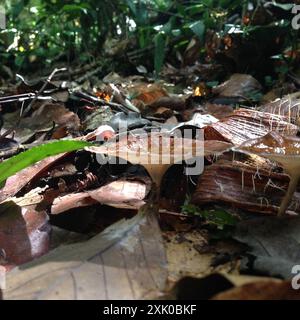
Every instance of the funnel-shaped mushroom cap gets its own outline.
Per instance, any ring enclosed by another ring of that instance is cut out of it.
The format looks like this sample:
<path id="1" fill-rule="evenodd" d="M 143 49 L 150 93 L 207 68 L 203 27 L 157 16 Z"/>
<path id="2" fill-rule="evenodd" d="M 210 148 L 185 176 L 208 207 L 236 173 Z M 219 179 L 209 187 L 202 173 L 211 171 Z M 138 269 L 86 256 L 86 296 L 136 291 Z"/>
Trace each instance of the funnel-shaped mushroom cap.
<path id="1" fill-rule="evenodd" d="M 293 136 L 289 136 L 285 137 L 276 132 L 271 132 L 266 135 L 260 138 L 249 140 L 244 143 L 239 147 L 235 150 L 244 152 L 255 154 L 269 159 L 281 163 L 286 170 L 291 174 L 296 174 L 295 170 L 299 171 L 300 167 L 300 138 Z"/>
<path id="2" fill-rule="evenodd" d="M 87 150 L 93 152 L 121 158 L 131 163 L 143 165 L 147 170 L 152 178 L 159 186 L 162 176 L 171 165 L 197 157 L 201 157 L 213 154 L 218 154 L 230 149 L 233 146 L 229 143 L 218 141 L 207 141 L 183 138 L 170 136 L 170 134 L 163 132 L 152 132 L 133 135 L 131 133 L 127 136 L 120 137 L 119 141 L 110 141 L 99 147 L 98 146 L 85 148 Z"/>

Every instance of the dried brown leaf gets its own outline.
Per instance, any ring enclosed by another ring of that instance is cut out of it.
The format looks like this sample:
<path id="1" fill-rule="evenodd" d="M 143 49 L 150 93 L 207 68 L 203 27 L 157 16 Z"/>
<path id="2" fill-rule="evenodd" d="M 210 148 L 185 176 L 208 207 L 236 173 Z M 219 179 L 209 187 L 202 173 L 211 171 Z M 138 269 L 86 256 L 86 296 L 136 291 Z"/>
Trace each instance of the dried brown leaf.
<path id="1" fill-rule="evenodd" d="M 141 299 L 156 296 L 164 289 L 167 278 L 166 259 L 162 242 L 162 238 L 154 210 L 150 205 L 142 208 L 137 216 L 129 220 L 123 220 L 111 226 L 95 237 L 85 242 L 60 247 L 40 258 L 8 273 L 6 281 L 7 288 L 3 293 L 3 299 L 73 299 L 77 300 L 92 299 Z"/>

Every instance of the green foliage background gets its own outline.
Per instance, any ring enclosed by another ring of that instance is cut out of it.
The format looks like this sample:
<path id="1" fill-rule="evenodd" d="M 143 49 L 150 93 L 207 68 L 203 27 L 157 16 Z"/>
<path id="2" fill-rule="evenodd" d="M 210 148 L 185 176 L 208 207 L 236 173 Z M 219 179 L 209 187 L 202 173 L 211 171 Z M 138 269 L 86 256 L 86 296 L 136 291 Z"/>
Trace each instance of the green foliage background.
<path id="1" fill-rule="evenodd" d="M 178 50 L 184 50 L 192 36 L 196 36 L 203 42 L 207 28 L 225 32 L 227 18 L 235 14 L 242 17 L 250 1 L 255 6 L 260 1 L 232 0 L 192 0 L 188 1 L 182 0 L 171 1 L 167 0 L 43 0 L 2 0 L 7 12 L 7 29 L 0 32 L 0 58 L 2 63 L 19 72 L 32 71 L 38 71 L 45 72 L 45 68 L 53 68 L 53 64 L 60 62 L 69 65 L 75 61 L 79 64 L 90 63 L 99 58 L 105 58 L 105 49 L 109 40 L 113 39 L 117 42 L 130 41 L 132 50 L 143 50 L 148 48 L 150 52 L 147 57 L 151 60 L 151 65 L 158 74 L 166 57 L 166 51 L 174 46 Z"/>

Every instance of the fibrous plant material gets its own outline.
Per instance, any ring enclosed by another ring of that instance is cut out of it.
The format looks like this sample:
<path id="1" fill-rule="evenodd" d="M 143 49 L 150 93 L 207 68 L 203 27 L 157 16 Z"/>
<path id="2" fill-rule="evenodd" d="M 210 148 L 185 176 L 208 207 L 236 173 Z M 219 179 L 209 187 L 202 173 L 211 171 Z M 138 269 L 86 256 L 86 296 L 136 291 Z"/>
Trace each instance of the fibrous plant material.
<path id="1" fill-rule="evenodd" d="M 230 142 L 237 146 L 251 139 L 255 139 L 263 136 L 272 130 L 283 134 L 292 135 L 296 135 L 298 128 L 297 126 L 288 122 L 288 118 L 284 116 L 245 109 L 237 110 L 231 115 L 218 122 L 206 127 L 204 131 L 204 135 L 206 139 L 219 140 Z"/>
<path id="2" fill-rule="evenodd" d="M 270 132 L 270 133 L 261 138 L 250 140 L 242 144 L 237 150 L 243 152 L 255 154 L 269 159 L 277 162 L 281 164 L 285 170 L 290 176 L 290 181 L 288 190 L 286 194 L 281 203 L 278 213 L 279 216 L 282 216 L 285 212 L 290 202 L 297 187 L 299 181 L 300 175 L 300 138 L 292 136 L 285 137 L 275 132 Z"/>
<path id="3" fill-rule="evenodd" d="M 260 213 L 268 215 L 276 215 L 279 208 L 281 199 L 283 198 L 289 183 L 289 178 L 287 174 L 274 172 L 271 165 L 262 164 L 259 157 L 254 156 L 258 158 L 256 162 L 231 160 L 220 160 L 205 169 L 204 173 L 199 177 L 197 188 L 192 198 L 192 203 L 200 206 L 210 203 L 224 203 L 251 212 Z M 290 212 L 295 214 L 299 212 L 300 197 L 299 193 L 295 193 L 293 201 L 295 205 L 290 207 Z"/>
<path id="4" fill-rule="evenodd" d="M 277 99 L 269 103 L 263 105 L 259 107 L 259 110 L 264 112 L 268 112 L 279 116 L 283 116 L 287 117 L 288 121 L 299 124 L 300 114 L 300 92 L 295 92 L 297 93 L 290 94 L 285 96 L 280 99 Z"/>

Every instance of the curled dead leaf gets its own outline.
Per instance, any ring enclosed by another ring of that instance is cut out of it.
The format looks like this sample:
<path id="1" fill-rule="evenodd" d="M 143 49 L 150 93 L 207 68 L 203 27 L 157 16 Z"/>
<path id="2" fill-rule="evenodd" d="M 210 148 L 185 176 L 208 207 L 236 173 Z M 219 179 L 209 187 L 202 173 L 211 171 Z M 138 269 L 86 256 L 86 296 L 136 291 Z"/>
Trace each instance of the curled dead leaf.
<path id="1" fill-rule="evenodd" d="M 228 80 L 213 89 L 213 93 L 220 95 L 218 96 L 229 97 L 246 97 L 250 94 L 256 91 L 260 91 L 262 88 L 259 82 L 254 78 L 250 75 L 244 74 L 233 74 Z"/>
<path id="2" fill-rule="evenodd" d="M 119 208 L 132 209 L 139 209 L 145 202 L 143 201 L 149 190 L 146 184 L 136 181 L 117 180 L 97 189 L 79 193 L 75 193 L 59 197 L 55 199 L 51 208 L 51 214 L 58 214 L 73 208 L 88 206 L 96 203 L 100 203 Z"/>
<path id="3" fill-rule="evenodd" d="M 34 208 L 34 206 L 24 206 L 22 207 L 17 205 L 12 201 L 1 204 L 0 209 L 0 247 L 5 253 L 6 259 L 8 263 L 17 265 L 22 264 L 47 253 L 49 246 L 51 228 L 49 224 L 47 215 L 45 211 L 37 212 Z"/>
<path id="4" fill-rule="evenodd" d="M 88 299 L 104 300 L 113 299 L 144 299 L 158 297 L 165 287 L 167 279 L 166 259 L 162 237 L 153 206 L 146 205 L 140 209 L 139 214 L 129 220 L 122 220 L 112 225 L 93 238 L 85 242 L 61 246 L 42 257 L 13 270 L 6 275 L 6 288 L 3 292 L 3 300 L 24 299 L 38 300 L 67 299 L 83 300 Z"/>

